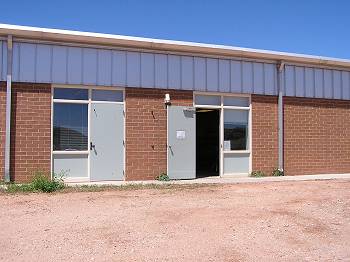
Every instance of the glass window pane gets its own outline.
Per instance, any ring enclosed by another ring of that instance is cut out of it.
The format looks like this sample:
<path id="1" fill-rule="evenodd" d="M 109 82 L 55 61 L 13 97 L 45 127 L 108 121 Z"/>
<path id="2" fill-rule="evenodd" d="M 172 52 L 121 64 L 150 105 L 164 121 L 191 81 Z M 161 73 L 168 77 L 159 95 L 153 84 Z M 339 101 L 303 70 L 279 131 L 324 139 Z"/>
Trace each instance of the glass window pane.
<path id="1" fill-rule="evenodd" d="M 227 110 L 227 108 L 224 112 L 224 151 L 235 150 L 248 150 L 248 117 L 249 111 L 245 110 Z"/>
<path id="2" fill-rule="evenodd" d="M 195 104 L 198 105 L 221 105 L 221 98 L 220 96 L 202 95 L 196 95 L 195 98 Z"/>
<path id="3" fill-rule="evenodd" d="M 54 103 L 53 132 L 53 150 L 69 151 L 84 150 L 88 150 L 88 105 L 86 104 Z"/>
<path id="4" fill-rule="evenodd" d="M 95 101 L 104 101 L 119 102 L 123 102 L 123 91 L 117 90 L 92 90 L 92 100 Z"/>
<path id="5" fill-rule="evenodd" d="M 224 105 L 227 106 L 234 106 L 245 107 L 249 107 L 249 98 L 247 97 L 224 97 Z"/>
<path id="6" fill-rule="evenodd" d="M 88 89 L 84 89 L 68 88 L 55 88 L 54 91 L 54 99 L 60 99 L 79 100 L 88 100 Z"/>

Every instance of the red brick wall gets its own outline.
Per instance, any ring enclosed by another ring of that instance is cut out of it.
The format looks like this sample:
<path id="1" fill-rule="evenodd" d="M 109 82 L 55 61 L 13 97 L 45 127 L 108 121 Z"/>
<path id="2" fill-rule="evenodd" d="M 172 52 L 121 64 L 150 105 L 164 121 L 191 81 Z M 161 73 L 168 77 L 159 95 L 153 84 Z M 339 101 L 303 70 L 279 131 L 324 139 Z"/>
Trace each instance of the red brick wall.
<path id="1" fill-rule="evenodd" d="M 262 170 L 265 174 L 270 175 L 273 170 L 278 167 L 278 102 L 277 97 L 273 96 L 251 95 L 252 111 L 252 171 Z"/>
<path id="2" fill-rule="evenodd" d="M 125 101 L 126 105 L 126 180 L 136 180 L 153 179 L 162 172 L 166 172 L 167 162 L 167 150 L 166 146 L 167 134 L 167 125 L 166 109 L 164 105 L 164 97 L 167 92 L 171 97 L 172 105 L 177 105 L 192 106 L 192 91 L 182 91 L 151 89 L 127 88 Z"/>
<path id="3" fill-rule="evenodd" d="M 284 105 L 285 122 L 284 123 L 284 142 L 285 168 L 286 174 L 291 175 L 320 174 L 323 173 L 350 173 L 350 101 L 346 101 L 319 99 L 311 99 L 286 97 Z"/>
<path id="4" fill-rule="evenodd" d="M 6 122 L 5 124 L 6 108 L 6 82 L 0 82 L 0 180 L 4 180 L 4 164 L 5 136 L 5 130 Z"/>
<path id="5" fill-rule="evenodd" d="M 11 157 L 10 164 L 11 180 L 22 182 L 30 180 L 34 171 L 40 170 L 50 172 L 51 136 L 51 86 L 47 84 L 35 84 L 13 83 L 12 88 L 12 104 L 11 127 Z M 3 107 L 2 102 L 0 107 Z"/>

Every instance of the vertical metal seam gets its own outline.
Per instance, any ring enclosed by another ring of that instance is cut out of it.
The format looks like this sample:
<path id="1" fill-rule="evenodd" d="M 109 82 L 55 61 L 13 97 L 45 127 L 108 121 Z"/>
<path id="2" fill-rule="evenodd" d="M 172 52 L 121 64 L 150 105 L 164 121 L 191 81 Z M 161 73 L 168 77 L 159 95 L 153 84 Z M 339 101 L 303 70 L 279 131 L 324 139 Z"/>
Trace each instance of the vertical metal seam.
<path id="1" fill-rule="evenodd" d="M 306 84 L 306 69 L 307 68 L 303 67 L 303 96 L 306 97 L 307 92 L 306 91 L 306 87 L 307 89 Z"/>
<path id="2" fill-rule="evenodd" d="M 65 63 L 66 61 L 66 66 L 65 83 L 68 84 L 68 60 L 69 52 L 69 48 L 65 47 L 64 47 L 66 59 Z"/>
<path id="3" fill-rule="evenodd" d="M 180 69 L 179 67 L 180 73 L 180 90 L 183 90 L 183 85 L 182 72 L 182 68 L 183 56 L 179 56 L 179 65 Z"/>
<path id="4" fill-rule="evenodd" d="M 21 46 L 20 44 L 16 45 L 18 46 L 18 59 L 17 57 L 18 61 L 18 73 L 17 77 L 18 79 L 16 80 L 20 81 L 21 77 L 20 78 L 21 70 Z M 8 46 L 7 47 L 8 49 Z"/>
<path id="5" fill-rule="evenodd" d="M 153 88 L 156 88 L 156 72 L 155 63 L 156 55 L 154 54 L 152 54 L 153 60 Z"/>
<path id="6" fill-rule="evenodd" d="M 232 67 L 231 63 L 232 65 L 232 60 L 228 60 L 229 62 L 229 92 L 232 92 Z"/>
<path id="7" fill-rule="evenodd" d="M 252 80 L 252 86 L 250 90 L 251 93 L 255 93 L 255 67 L 253 61 L 251 64 L 252 76 L 251 74 Z"/>
<path id="8" fill-rule="evenodd" d="M 334 70 L 331 70 L 331 81 L 332 95 L 332 99 L 335 99 L 335 92 L 334 77 Z"/>
<path id="9" fill-rule="evenodd" d="M 265 75 L 265 63 L 262 63 L 262 67 L 263 75 L 262 73 L 263 77 L 263 86 L 262 84 L 263 90 L 263 94 L 266 95 L 265 79 L 266 76 Z"/>
<path id="10" fill-rule="evenodd" d="M 114 54 L 113 50 L 110 50 L 110 54 L 111 60 L 110 64 L 111 68 L 110 72 L 111 76 L 110 74 L 110 81 L 112 87 L 114 84 L 114 73 L 113 75 L 114 69 Z"/>
<path id="11" fill-rule="evenodd" d="M 84 74 L 85 70 L 85 64 L 84 66 L 85 62 L 85 58 L 84 60 L 85 56 L 85 50 L 87 49 L 83 48 L 82 51 L 82 79 L 81 77 L 82 81 L 82 84 L 85 84 L 85 72 Z"/>
<path id="12" fill-rule="evenodd" d="M 312 68 L 313 76 L 313 98 L 317 97 L 316 96 L 316 77 L 315 68 Z"/>
<path id="13" fill-rule="evenodd" d="M 219 92 L 220 92 L 220 59 L 217 59 L 217 87 L 216 91 Z"/>
<path id="14" fill-rule="evenodd" d="M 340 73 L 340 99 L 343 99 L 343 71 L 339 71 Z"/>
<path id="15" fill-rule="evenodd" d="M 34 50 L 34 82 L 38 82 L 37 75 L 37 46 L 39 45 L 35 44 L 34 47 L 35 47 Z"/>
<path id="16" fill-rule="evenodd" d="M 243 78 L 243 61 L 239 61 L 240 65 L 240 81 L 241 86 L 240 88 L 242 94 L 243 92 L 243 87 L 244 83 Z"/>
<path id="17" fill-rule="evenodd" d="M 94 49 L 96 50 L 96 85 L 99 85 L 99 66 L 100 68 L 99 61 L 99 54 L 100 54 L 99 50 Z"/>
<path id="18" fill-rule="evenodd" d="M 136 52 L 138 53 L 139 67 L 139 79 L 138 77 L 139 81 L 138 80 L 139 87 L 143 87 L 141 81 L 141 70 L 142 72 L 141 63 L 141 52 Z"/>
<path id="19" fill-rule="evenodd" d="M 194 60 L 194 56 L 192 56 L 192 91 L 195 90 L 195 67 L 194 62 L 195 64 Z"/>
<path id="20" fill-rule="evenodd" d="M 205 58 L 205 91 L 208 91 L 208 75 L 207 60 L 209 58 Z"/>
<path id="21" fill-rule="evenodd" d="M 294 70 L 293 74 L 294 80 L 293 78 L 294 82 L 294 96 L 298 95 L 297 94 L 297 90 L 296 75 L 296 66 L 293 66 L 293 72 Z"/>
<path id="22" fill-rule="evenodd" d="M 125 52 L 125 86 L 128 87 L 129 87 L 128 82 L 128 53 L 130 52 L 126 51 Z"/>
<path id="23" fill-rule="evenodd" d="M 323 68 L 322 71 L 322 98 L 325 98 L 325 73 Z"/>
<path id="24" fill-rule="evenodd" d="M 84 73 L 84 50 L 85 49 L 81 48 L 81 60 L 80 58 L 81 62 L 80 60 L 81 64 L 81 71 L 80 75 L 81 73 L 80 80 L 80 84 L 83 84 L 84 83 L 83 79 Z"/>
<path id="25" fill-rule="evenodd" d="M 167 77 L 166 79 L 167 87 L 165 88 L 169 89 L 169 56 L 170 55 L 166 54 L 166 71 L 167 73 L 166 77 Z"/>

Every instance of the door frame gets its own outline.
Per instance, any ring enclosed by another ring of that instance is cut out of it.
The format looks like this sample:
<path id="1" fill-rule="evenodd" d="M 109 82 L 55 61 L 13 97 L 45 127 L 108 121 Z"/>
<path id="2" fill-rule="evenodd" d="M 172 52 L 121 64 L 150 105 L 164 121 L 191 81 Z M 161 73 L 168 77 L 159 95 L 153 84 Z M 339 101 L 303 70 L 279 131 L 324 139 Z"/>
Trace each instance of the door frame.
<path id="1" fill-rule="evenodd" d="M 219 177 L 228 177 L 232 175 L 244 175 L 240 173 L 234 174 L 224 174 L 224 170 L 223 166 L 224 162 L 224 154 L 234 154 L 249 153 L 249 174 L 252 170 L 252 140 L 253 136 L 252 131 L 252 110 L 251 95 L 249 94 L 221 93 L 223 92 L 209 92 L 193 91 L 193 106 L 196 110 L 197 108 L 208 109 L 218 109 L 220 113 L 219 136 L 220 141 L 219 142 Z M 248 127 L 249 141 L 248 150 L 237 150 L 225 151 L 223 150 L 224 136 L 224 109 L 248 110 Z M 195 99 L 196 95 L 215 96 L 220 96 L 220 105 L 206 105 L 202 104 L 198 105 L 195 103 Z M 231 106 L 224 106 L 224 97 L 234 97 L 249 98 L 249 107 Z"/>
<path id="2" fill-rule="evenodd" d="M 123 122 L 124 133 L 123 164 L 123 168 L 124 172 L 123 177 L 123 182 L 126 176 L 125 172 L 126 164 L 126 146 L 125 142 L 126 134 L 126 113 L 125 92 L 125 88 L 120 87 L 102 86 L 76 85 L 52 84 L 51 87 L 51 152 L 50 167 L 51 179 L 53 179 L 53 155 L 87 155 L 87 173 L 88 173 L 86 177 L 71 177 L 63 178 L 65 182 L 91 182 L 90 157 L 90 147 L 89 147 L 91 140 L 91 103 L 102 103 L 123 104 L 124 119 Z M 88 104 L 88 150 L 78 151 L 53 151 L 53 128 L 54 106 L 54 102 L 65 103 Z M 88 100 L 80 100 L 58 99 L 54 99 L 54 88 L 81 89 L 88 89 Z M 123 102 L 103 101 L 92 101 L 92 90 L 114 90 L 123 92 Z"/>

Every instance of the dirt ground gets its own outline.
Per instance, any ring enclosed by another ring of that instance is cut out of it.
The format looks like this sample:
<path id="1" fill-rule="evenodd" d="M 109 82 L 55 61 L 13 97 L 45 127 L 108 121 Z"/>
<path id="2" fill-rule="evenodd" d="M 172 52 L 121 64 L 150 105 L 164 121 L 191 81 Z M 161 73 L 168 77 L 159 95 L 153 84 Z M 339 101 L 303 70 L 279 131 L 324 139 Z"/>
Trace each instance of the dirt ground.
<path id="1" fill-rule="evenodd" d="M 202 187 L 169 189 L 117 190 L 98 192 L 86 192 L 43 194 L 0 194 L 0 260 L 5 261 L 257 261 L 330 261 L 341 260 L 350 261 L 350 181 L 338 180 L 333 181 L 283 182 L 271 182 L 254 184 L 216 185 Z"/>

